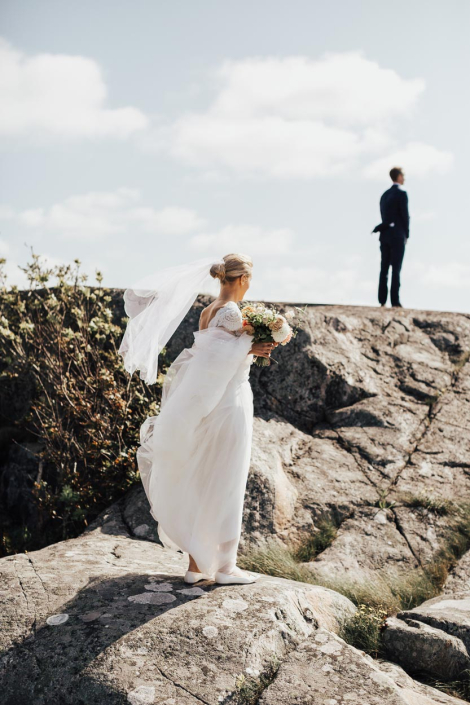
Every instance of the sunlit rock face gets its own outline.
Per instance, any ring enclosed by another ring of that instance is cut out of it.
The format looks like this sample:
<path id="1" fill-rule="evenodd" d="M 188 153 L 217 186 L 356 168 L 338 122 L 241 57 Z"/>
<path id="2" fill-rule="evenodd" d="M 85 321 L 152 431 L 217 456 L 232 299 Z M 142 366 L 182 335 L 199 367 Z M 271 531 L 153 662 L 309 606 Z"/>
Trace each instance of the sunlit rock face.
<path id="1" fill-rule="evenodd" d="M 390 570 L 394 575 L 404 574 L 433 560 L 446 542 L 451 518 L 432 509 L 440 501 L 468 501 L 470 492 L 470 316 L 464 314 L 340 306 L 308 306 L 298 334 L 286 347 L 278 347 L 273 356 L 279 362 L 267 368 L 252 367 L 251 380 L 254 394 L 255 412 L 252 460 L 245 499 L 241 549 L 274 536 L 286 544 L 316 530 L 320 518 L 329 517 L 339 526 L 336 540 L 310 566 L 320 575 L 348 575 L 353 579 L 372 579 L 377 572 Z M 155 523 L 148 513 L 146 499 L 141 489 L 134 489 L 125 501 L 125 512 L 131 530 L 150 540 L 156 540 Z M 202 298 L 196 303 L 167 348 L 171 360 L 185 347 L 191 345 L 201 311 L 208 301 Z M 295 307 L 279 304 L 284 311 Z"/>
<path id="2" fill-rule="evenodd" d="M 215 703 L 235 691 L 237 675 L 263 672 L 274 657 L 280 659 L 322 627 L 335 634 L 356 609 L 346 597 L 325 588 L 262 575 L 256 583 L 242 586 L 219 586 L 207 580 L 192 586 L 183 582 L 188 557 L 166 550 L 155 543 L 132 537 L 124 523 L 120 503 L 113 505 L 93 526 L 78 538 L 67 540 L 28 554 L 19 554 L 0 559 L 1 590 L 0 607 L 2 616 L 0 673 L 2 685 L 1 704 L 26 703 L 96 704 L 130 703 Z"/>
<path id="3" fill-rule="evenodd" d="M 28 554 L 19 554 L 0 559 L 0 607 L 2 616 L 0 672 L 2 705 L 60 703 L 64 705 L 172 704 L 241 703 L 240 682 L 256 688 L 261 703 L 293 705 L 348 700 L 353 692 L 361 702 L 402 705 L 462 702 L 411 679 L 397 664 L 378 662 L 344 642 L 337 634 L 357 609 L 346 597 L 323 587 L 263 575 L 252 585 L 219 586 L 209 579 L 189 587 L 183 580 L 188 558 L 131 535 L 123 518 L 123 504 L 115 503 L 83 535 Z"/>
<path id="4" fill-rule="evenodd" d="M 139 484 L 103 514 L 80 536 L 34 552 L 1 558 L 0 702 L 6 705 L 60 703 L 66 705 L 235 703 L 241 677 L 257 683 L 260 704 L 356 701 L 390 703 L 456 703 L 460 701 L 414 680 L 397 664 L 374 661 L 340 639 L 341 627 L 356 610 L 352 603 L 338 592 L 314 585 L 265 576 L 249 586 L 218 586 L 207 580 L 192 586 L 183 582 L 188 556 L 166 550 L 157 541 L 156 525 Z M 251 467 L 245 496 L 241 552 L 275 537 L 283 546 L 316 532 L 326 516 L 338 526 L 336 536 L 305 567 L 324 580 L 352 580 L 360 584 L 391 574 L 405 576 L 431 563 L 447 543 L 453 515 L 440 510 L 446 501 L 463 502 L 469 500 L 470 440 L 470 317 L 457 314 L 311 305 L 295 340 L 273 353 L 279 364 L 264 369 L 252 368 L 255 417 Z M 389 619 L 383 636 L 390 657 L 411 673 L 426 662 L 432 676 L 451 677 L 468 661 L 467 615 L 470 590 L 470 560 L 465 554 L 447 578 L 443 595 Z M 205 299 L 198 300 L 168 347 L 169 360 L 191 342 Z"/>

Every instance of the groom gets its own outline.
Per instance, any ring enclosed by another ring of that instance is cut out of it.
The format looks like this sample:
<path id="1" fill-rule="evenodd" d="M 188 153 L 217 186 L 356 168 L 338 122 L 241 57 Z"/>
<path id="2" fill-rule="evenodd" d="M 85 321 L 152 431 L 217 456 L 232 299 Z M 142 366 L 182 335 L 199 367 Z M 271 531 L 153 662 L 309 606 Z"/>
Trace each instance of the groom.
<path id="1" fill-rule="evenodd" d="M 390 294 L 392 307 L 401 307 L 399 296 L 400 282 L 400 273 L 404 256 L 406 243 L 409 237 L 409 224 L 408 197 L 406 191 L 402 189 L 405 179 L 403 170 L 397 166 L 391 169 L 390 174 L 393 184 L 388 190 L 384 192 L 380 200 L 380 207 L 382 222 L 373 232 L 380 231 L 381 265 L 378 295 L 380 306 L 385 306 L 388 294 L 388 272 L 391 265 L 392 268 L 391 290 Z"/>

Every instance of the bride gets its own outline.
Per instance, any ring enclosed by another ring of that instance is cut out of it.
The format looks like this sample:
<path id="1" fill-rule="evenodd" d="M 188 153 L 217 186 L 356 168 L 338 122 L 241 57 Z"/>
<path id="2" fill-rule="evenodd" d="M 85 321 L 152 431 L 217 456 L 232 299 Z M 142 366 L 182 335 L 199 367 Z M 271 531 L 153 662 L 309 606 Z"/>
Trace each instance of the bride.
<path id="1" fill-rule="evenodd" d="M 184 580 L 192 584 L 203 579 L 212 579 L 221 584 L 255 582 L 257 575 L 240 569 L 236 564 L 237 552 L 241 531 L 243 504 L 251 453 L 253 414 L 253 397 L 248 375 L 254 355 L 269 358 L 275 343 L 253 343 L 253 336 L 243 331 L 241 312 L 238 305 L 249 288 L 252 275 L 252 260 L 244 254 L 229 254 L 217 262 L 204 260 L 165 270 L 143 280 L 124 294 L 126 312 L 130 317 L 119 351 L 130 374 L 140 368 L 140 377 L 148 383 L 154 382 L 158 373 L 158 354 L 186 314 L 208 275 L 220 280 L 220 292 L 217 298 L 202 311 L 192 347 L 183 350 L 168 369 L 163 386 L 160 415 L 147 418 L 141 427 L 137 463 L 153 517 L 158 523 L 158 535 L 164 547 L 189 553 L 189 564 Z"/>

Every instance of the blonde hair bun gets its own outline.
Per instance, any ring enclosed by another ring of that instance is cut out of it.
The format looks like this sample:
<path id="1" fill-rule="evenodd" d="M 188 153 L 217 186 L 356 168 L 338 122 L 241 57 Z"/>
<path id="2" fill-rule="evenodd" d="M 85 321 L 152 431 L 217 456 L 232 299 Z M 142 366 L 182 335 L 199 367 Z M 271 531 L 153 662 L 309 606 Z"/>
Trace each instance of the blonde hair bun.
<path id="1" fill-rule="evenodd" d="M 248 255 L 231 253 L 223 257 L 224 262 L 213 264 L 210 270 L 211 276 L 220 280 L 221 284 L 224 284 L 232 281 L 241 276 L 246 275 L 251 276 L 253 264 L 251 259 Z"/>
<path id="2" fill-rule="evenodd" d="M 225 278 L 226 272 L 225 265 L 224 263 L 216 263 L 211 266 L 210 273 L 210 274 L 213 278 L 220 279 L 222 282 Z"/>

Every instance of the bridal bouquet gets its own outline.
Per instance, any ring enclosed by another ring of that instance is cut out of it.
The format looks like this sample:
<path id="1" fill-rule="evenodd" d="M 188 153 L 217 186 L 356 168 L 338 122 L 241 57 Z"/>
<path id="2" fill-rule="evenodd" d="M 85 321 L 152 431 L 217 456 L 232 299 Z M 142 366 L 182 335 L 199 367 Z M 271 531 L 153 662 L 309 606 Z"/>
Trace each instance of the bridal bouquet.
<path id="1" fill-rule="evenodd" d="M 293 311 L 289 311 L 283 316 L 273 308 L 270 308 L 261 303 L 255 304 L 247 304 L 241 307 L 241 311 L 243 322 L 243 329 L 248 333 L 253 336 L 253 343 L 268 342 L 276 342 L 282 345 L 286 345 L 296 333 L 289 323 L 295 315 Z M 254 364 L 261 366 L 270 366 L 270 360 L 266 358 L 254 356 Z"/>

